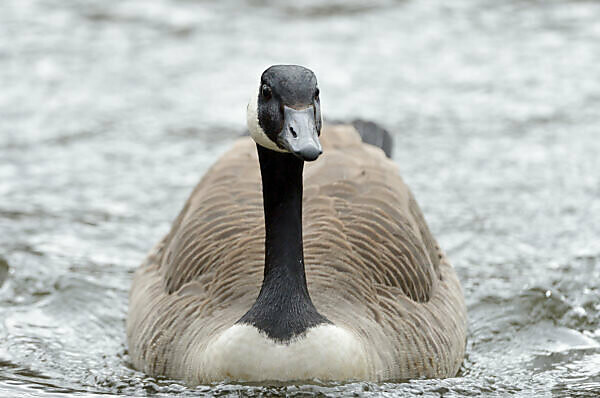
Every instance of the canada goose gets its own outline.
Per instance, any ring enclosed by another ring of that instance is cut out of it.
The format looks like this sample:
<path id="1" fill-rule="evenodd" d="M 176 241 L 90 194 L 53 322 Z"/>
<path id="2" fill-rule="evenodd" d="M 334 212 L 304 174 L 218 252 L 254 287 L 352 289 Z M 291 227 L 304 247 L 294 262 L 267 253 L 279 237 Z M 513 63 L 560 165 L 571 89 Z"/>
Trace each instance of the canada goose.
<path id="1" fill-rule="evenodd" d="M 324 126 L 322 136 L 319 91 L 314 73 L 301 66 L 280 65 L 267 68 L 247 109 L 247 122 L 251 137 L 241 138 L 211 167 L 194 190 L 166 237 L 156 245 L 134 276 L 127 323 L 129 353 L 135 367 L 151 375 L 164 375 L 194 383 L 228 380 L 244 381 L 287 380 L 394 380 L 455 376 L 463 359 L 466 339 L 466 309 L 458 278 L 430 232 L 415 200 L 402 180 L 394 163 L 377 147 L 363 143 L 353 126 Z"/>

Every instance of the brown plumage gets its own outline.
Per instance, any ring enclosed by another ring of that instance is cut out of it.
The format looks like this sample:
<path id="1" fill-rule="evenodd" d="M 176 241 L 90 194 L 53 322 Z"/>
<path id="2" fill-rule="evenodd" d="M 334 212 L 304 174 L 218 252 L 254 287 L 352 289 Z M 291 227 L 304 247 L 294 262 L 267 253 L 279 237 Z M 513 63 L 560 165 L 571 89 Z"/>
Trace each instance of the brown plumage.
<path id="1" fill-rule="evenodd" d="M 321 136 L 324 153 L 318 161 L 306 164 L 304 174 L 303 231 L 306 274 L 310 295 L 318 311 L 335 324 L 353 332 L 364 345 L 368 361 L 367 378 L 375 381 L 430 377 L 450 377 L 456 374 L 463 359 L 466 339 L 466 308 L 457 276 L 433 237 L 414 198 L 400 177 L 396 166 L 380 149 L 362 142 L 352 126 L 324 126 Z M 241 138 L 208 171 L 194 190 L 166 237 L 155 247 L 135 275 L 131 292 L 127 331 L 130 355 L 135 367 L 151 374 L 182 378 L 192 383 L 207 382 L 198 376 L 199 359 L 209 340 L 235 323 L 255 302 L 262 282 L 264 261 L 264 226 L 260 173 L 255 144 L 250 138 Z"/>

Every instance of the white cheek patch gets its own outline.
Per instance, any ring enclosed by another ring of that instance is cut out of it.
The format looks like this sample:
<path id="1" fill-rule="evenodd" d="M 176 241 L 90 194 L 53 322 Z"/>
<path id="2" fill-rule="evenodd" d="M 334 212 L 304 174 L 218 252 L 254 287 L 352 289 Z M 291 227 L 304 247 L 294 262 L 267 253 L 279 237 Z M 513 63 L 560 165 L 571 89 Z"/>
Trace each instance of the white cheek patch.
<path id="1" fill-rule="evenodd" d="M 254 141 L 258 144 L 266 148 L 279 152 L 290 152 L 280 148 L 272 141 L 269 138 L 259 124 L 258 115 L 258 95 L 259 95 L 258 91 L 250 98 L 247 108 L 247 126 L 251 136 Z"/>

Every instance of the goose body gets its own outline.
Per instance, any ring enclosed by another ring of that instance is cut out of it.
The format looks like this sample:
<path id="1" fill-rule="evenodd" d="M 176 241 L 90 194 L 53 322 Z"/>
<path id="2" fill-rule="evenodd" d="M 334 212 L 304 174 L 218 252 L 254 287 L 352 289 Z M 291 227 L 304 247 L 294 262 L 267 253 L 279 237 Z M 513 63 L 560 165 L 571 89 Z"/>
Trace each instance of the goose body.
<path id="1" fill-rule="evenodd" d="M 466 308 L 457 276 L 431 234 L 414 197 L 403 182 L 394 163 L 377 147 L 363 143 L 357 131 L 350 125 L 323 126 L 320 137 L 298 144 L 272 140 L 273 134 L 263 127 L 261 112 L 248 111 L 251 137 L 241 138 L 208 170 L 186 203 L 167 235 L 157 244 L 135 274 L 131 291 L 127 328 L 129 353 L 135 367 L 151 375 L 164 375 L 196 383 L 229 380 L 252 381 L 277 380 L 400 380 L 414 378 L 455 376 L 464 357 L 466 334 Z M 298 141 L 302 139 L 304 115 L 297 105 L 283 123 Z M 271 82 L 272 94 L 261 85 L 263 97 L 270 101 L 281 88 Z M 314 104 L 315 127 L 306 127 L 321 132 L 319 109 Z M 260 142 L 270 139 L 279 146 L 270 148 Z M 303 163 L 314 156 L 320 157 L 316 162 Z M 251 125 L 258 117 L 259 127 Z"/>

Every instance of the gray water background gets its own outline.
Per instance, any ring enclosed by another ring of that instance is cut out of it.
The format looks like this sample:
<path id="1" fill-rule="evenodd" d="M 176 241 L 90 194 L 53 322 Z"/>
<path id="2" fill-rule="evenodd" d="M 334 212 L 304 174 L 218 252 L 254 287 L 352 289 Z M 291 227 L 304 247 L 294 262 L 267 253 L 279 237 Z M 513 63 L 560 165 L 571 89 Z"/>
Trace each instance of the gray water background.
<path id="1" fill-rule="evenodd" d="M 0 396 L 43 396 L 113 394 L 156 394 L 341 395 L 464 396 L 594 396 L 600 389 L 600 1 L 461 0 L 299 1 L 105 0 L 1 0 L 0 9 L 0 281 Z M 394 159 L 417 198 L 435 235 L 448 253 L 462 281 L 469 312 L 468 352 L 460 376 L 445 380 L 419 380 L 406 383 L 290 384 L 275 386 L 220 384 L 190 388 L 171 380 L 150 378 L 130 368 L 124 332 L 128 290 L 133 272 L 153 244 L 162 237 L 201 175 L 244 129 L 245 105 L 263 69 L 274 63 L 297 63 L 313 68 L 319 79 L 325 118 L 333 119 L 367 118 L 379 122 L 395 136 Z"/>

